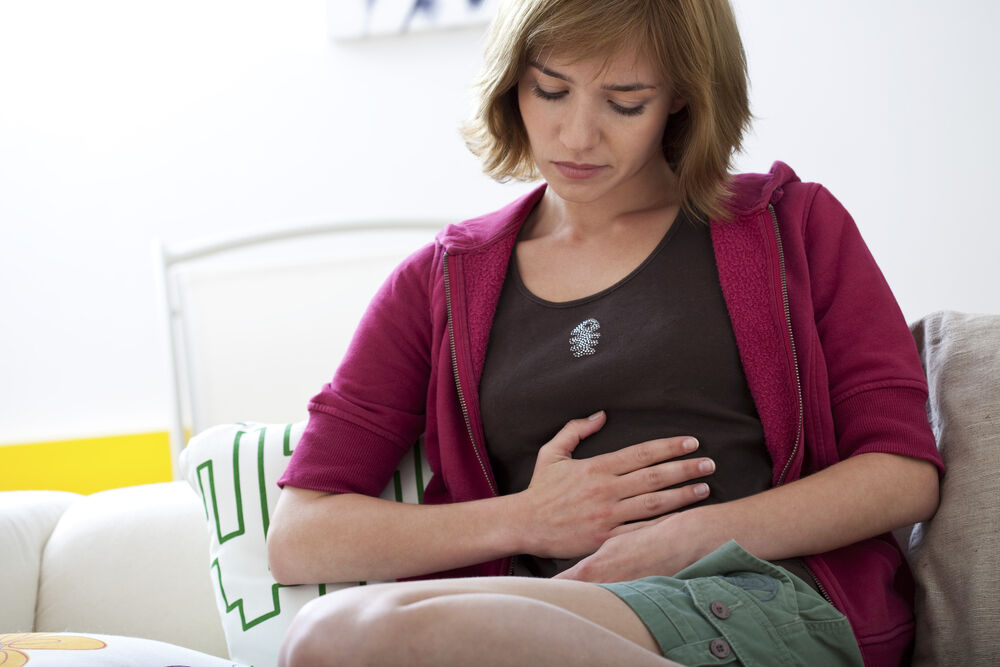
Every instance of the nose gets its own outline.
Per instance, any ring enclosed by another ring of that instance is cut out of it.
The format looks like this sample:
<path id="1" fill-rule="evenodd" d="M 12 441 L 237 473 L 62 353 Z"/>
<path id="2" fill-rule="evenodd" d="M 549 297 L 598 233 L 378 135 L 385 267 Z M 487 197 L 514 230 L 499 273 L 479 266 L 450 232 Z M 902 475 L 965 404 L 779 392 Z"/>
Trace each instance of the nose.
<path id="1" fill-rule="evenodd" d="M 566 114 L 560 128 L 559 138 L 566 148 L 576 152 L 584 152 L 593 148 L 599 143 L 601 134 L 597 113 L 586 104 L 579 101 L 567 105 Z"/>

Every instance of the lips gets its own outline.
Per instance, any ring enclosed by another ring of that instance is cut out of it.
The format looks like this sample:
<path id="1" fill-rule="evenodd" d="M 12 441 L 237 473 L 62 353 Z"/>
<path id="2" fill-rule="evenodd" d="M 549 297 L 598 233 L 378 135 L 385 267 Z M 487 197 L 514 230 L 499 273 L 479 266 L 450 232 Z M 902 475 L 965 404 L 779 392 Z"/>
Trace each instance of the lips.
<path id="1" fill-rule="evenodd" d="M 554 166 L 558 169 L 561 174 L 567 178 L 580 180 L 595 177 L 608 167 L 604 165 L 599 165 L 583 163 L 565 162 L 553 162 Z"/>

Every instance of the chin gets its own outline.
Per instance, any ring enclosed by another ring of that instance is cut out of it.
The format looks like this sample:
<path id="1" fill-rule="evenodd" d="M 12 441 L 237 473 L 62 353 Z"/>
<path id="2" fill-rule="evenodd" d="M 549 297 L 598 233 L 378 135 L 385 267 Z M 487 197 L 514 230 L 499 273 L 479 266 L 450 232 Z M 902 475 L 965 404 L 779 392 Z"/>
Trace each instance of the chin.
<path id="1" fill-rule="evenodd" d="M 545 178 L 549 189 L 553 190 L 561 199 L 577 203 L 589 203 L 600 199 L 615 189 L 612 184 L 604 183 L 573 181 L 557 177 L 553 179 Z"/>

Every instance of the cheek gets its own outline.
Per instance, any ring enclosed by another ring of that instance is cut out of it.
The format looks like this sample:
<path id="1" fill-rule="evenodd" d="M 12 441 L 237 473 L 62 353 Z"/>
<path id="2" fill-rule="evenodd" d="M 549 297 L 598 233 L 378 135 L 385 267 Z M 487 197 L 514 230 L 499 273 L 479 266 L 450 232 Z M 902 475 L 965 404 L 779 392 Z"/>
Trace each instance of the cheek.
<path id="1" fill-rule="evenodd" d="M 519 85 L 517 90 L 516 99 L 518 113 L 523 122 L 527 127 L 532 112 L 530 100 L 524 90 L 523 86 Z"/>
<path id="2" fill-rule="evenodd" d="M 538 102 L 540 101 L 529 92 L 519 92 L 518 97 L 518 103 L 520 115 L 525 128 L 529 136 L 537 135 L 543 124 L 543 120 L 544 116 L 539 108 Z"/>
<path id="3" fill-rule="evenodd" d="M 644 125 L 640 130 L 633 133 L 632 136 L 635 142 L 636 150 L 649 154 L 654 154 L 662 151 L 662 142 L 666 124 L 666 118 L 662 119 L 650 119 L 649 123 Z"/>

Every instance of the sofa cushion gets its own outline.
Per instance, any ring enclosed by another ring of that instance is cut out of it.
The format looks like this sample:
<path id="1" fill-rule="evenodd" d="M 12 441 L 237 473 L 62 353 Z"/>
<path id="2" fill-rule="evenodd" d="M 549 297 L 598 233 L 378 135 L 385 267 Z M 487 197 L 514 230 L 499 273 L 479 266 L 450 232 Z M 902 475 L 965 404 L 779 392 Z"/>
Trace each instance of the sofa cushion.
<path id="1" fill-rule="evenodd" d="M 191 667 L 234 667 L 232 661 L 167 643 L 141 638 L 99 634 L 54 633 L 0 634 L 0 665 L 7 667 L 20 667 L 28 663 L 33 667 L 135 667 L 141 665 L 167 665 Z"/>
<path id="2" fill-rule="evenodd" d="M 996 664 L 1000 652 L 1000 567 L 997 560 L 1000 553 L 1000 316 L 974 315 L 945 312 L 931 315 L 912 326 L 929 381 L 930 394 L 928 412 L 947 471 L 942 482 L 940 507 L 931 521 L 916 526 L 910 539 L 910 559 L 918 585 L 915 665 L 975 665 Z"/>
<path id="3" fill-rule="evenodd" d="M 207 520 L 210 549 L 205 568 L 210 568 L 216 599 L 231 657 L 235 661 L 260 667 L 274 664 L 283 638 L 294 616 L 307 602 L 329 592 L 357 584 L 333 584 L 282 586 L 274 580 L 268 568 L 265 539 L 280 491 L 277 483 L 305 427 L 305 421 L 293 424 L 230 424 L 213 427 L 195 436 L 181 454 L 180 471 L 203 500 L 203 518 Z M 399 501 L 419 502 L 429 472 L 420 457 L 420 448 L 415 447 L 411 456 L 406 457 L 382 497 Z"/>
<path id="4" fill-rule="evenodd" d="M 73 493 L 58 491 L 10 491 L 0 493 L 0 533 L 3 537 L 3 544 L 0 550 L 0 572 L 4 573 L 3 595 L 0 604 L 0 630 L 16 632 L 32 632 L 35 627 L 35 611 L 42 554 L 51 534 L 59 519 L 68 507 L 83 496 Z"/>
<path id="5" fill-rule="evenodd" d="M 185 482 L 170 482 L 107 490 L 84 497 L 68 507 L 49 539 L 42 560 L 35 629 L 40 632 L 110 633 L 164 641 L 221 656 L 227 655 L 224 639 L 215 609 L 209 575 L 201 565 L 208 551 L 208 541 L 204 532 L 200 504 Z"/>

